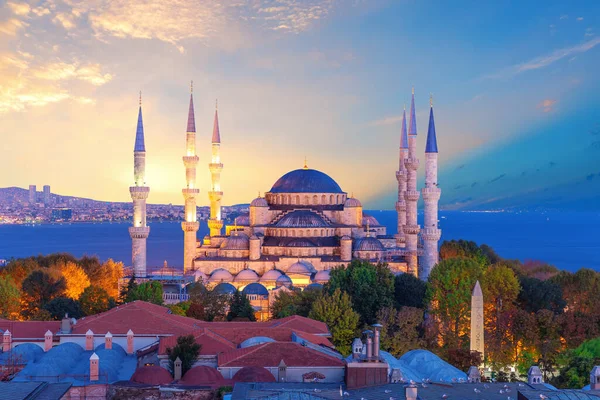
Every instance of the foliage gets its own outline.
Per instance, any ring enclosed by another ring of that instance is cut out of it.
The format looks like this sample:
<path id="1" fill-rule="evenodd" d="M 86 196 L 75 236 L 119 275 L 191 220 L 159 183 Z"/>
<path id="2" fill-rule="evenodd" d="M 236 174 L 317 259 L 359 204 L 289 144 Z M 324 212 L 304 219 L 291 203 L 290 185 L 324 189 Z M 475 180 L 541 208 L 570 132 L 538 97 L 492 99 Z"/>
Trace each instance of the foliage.
<path id="1" fill-rule="evenodd" d="M 543 309 L 551 310 L 556 313 L 560 313 L 564 310 L 566 303 L 563 298 L 560 286 L 553 282 L 548 280 L 544 281 L 536 278 L 520 277 L 521 290 L 518 297 L 518 301 L 521 308 L 529 312 L 535 313 Z"/>
<path id="2" fill-rule="evenodd" d="M 186 301 L 166 306 L 170 309 L 171 313 L 175 315 L 186 316 L 191 304 L 189 301 Z"/>
<path id="3" fill-rule="evenodd" d="M 57 320 L 61 320 L 67 313 L 70 318 L 74 318 L 78 319 L 82 317 L 83 313 L 79 302 L 68 297 L 56 297 L 45 305 L 44 309 L 50 313 L 52 319 Z"/>
<path id="4" fill-rule="evenodd" d="M 103 288 L 95 286 L 88 286 L 79 298 L 79 302 L 84 315 L 94 315 L 108 310 L 114 305 L 114 301 Z"/>
<path id="5" fill-rule="evenodd" d="M 45 309 L 43 308 L 35 310 L 32 314 L 29 315 L 29 320 L 36 321 L 52 321 L 53 319 L 52 315 Z"/>
<path id="6" fill-rule="evenodd" d="M 471 351 L 467 349 L 457 348 L 447 349 L 447 362 L 466 373 L 471 366 L 477 366 L 481 365 L 483 361 L 481 353 L 475 351 Z"/>
<path id="7" fill-rule="evenodd" d="M 405 306 L 420 308 L 425 308 L 426 283 L 418 278 L 411 274 L 398 274 L 394 280 L 394 306 L 398 309 Z"/>
<path id="8" fill-rule="evenodd" d="M 24 280 L 22 285 L 23 301 L 24 306 L 21 313 L 26 317 L 32 316 L 41 308 L 42 308 L 54 298 L 62 296 L 65 290 L 66 286 L 64 278 L 56 279 L 46 272 L 38 270 L 33 272 Z"/>
<path id="9" fill-rule="evenodd" d="M 254 310 L 250 303 L 250 302 L 246 295 L 238 290 L 237 289 L 232 298 L 230 306 L 230 310 L 227 315 L 227 320 L 230 321 L 234 320 L 238 321 L 241 320 L 256 321 Z"/>
<path id="10" fill-rule="evenodd" d="M 16 284 L 10 276 L 0 276 L 0 318 L 7 319 L 17 319 L 20 311 L 20 300 L 21 294 Z"/>
<path id="11" fill-rule="evenodd" d="M 544 379 L 547 380 L 550 373 L 552 373 L 557 364 L 557 359 L 562 346 L 560 336 L 558 320 L 555 314 L 551 310 L 542 309 L 536 313 L 536 322 L 538 334 L 535 346 L 539 355 L 538 362 L 540 369 L 544 375 Z"/>
<path id="12" fill-rule="evenodd" d="M 555 275 L 560 271 L 555 267 L 542 261 L 534 260 L 527 260 L 522 266 L 522 270 L 523 276 L 534 278 L 542 280 L 547 280 Z"/>
<path id="13" fill-rule="evenodd" d="M 597 313 L 597 308 L 600 303 L 600 274 L 590 269 L 582 268 L 573 274 L 563 270 L 549 280 L 559 286 L 561 289 L 563 297 L 568 307 L 569 311 L 590 314 Z"/>
<path id="14" fill-rule="evenodd" d="M 590 373 L 594 366 L 600 364 L 600 358 L 591 358 L 571 355 L 568 359 L 567 363 L 561 368 L 559 374 L 552 379 L 551 379 L 550 383 L 559 388 L 565 388 L 580 389 L 590 383 Z"/>
<path id="15" fill-rule="evenodd" d="M 202 319 L 206 321 L 222 321 L 226 319 L 227 312 L 230 300 L 229 295 L 219 293 L 215 291 L 209 291 L 200 283 L 196 283 L 190 287 L 188 291 L 191 303 L 190 307 L 191 309 L 195 305 L 201 305 L 204 310 L 204 318 L 196 318 L 198 319 Z"/>
<path id="16" fill-rule="evenodd" d="M 174 362 L 178 357 L 182 362 L 182 377 L 193 366 L 199 355 L 201 350 L 201 345 L 195 342 L 194 334 L 185 336 L 179 336 L 177 339 L 177 344 L 172 348 L 167 348 L 167 354 L 169 358 L 169 368 L 172 373 L 174 372 Z"/>
<path id="17" fill-rule="evenodd" d="M 411 307 L 404 307 L 399 311 L 393 308 L 385 308 L 379 311 L 377 318 L 379 322 L 382 326 L 380 339 L 382 349 L 397 357 L 411 350 L 421 348 L 423 344 L 421 337 L 423 318 L 424 313 L 422 309 Z"/>
<path id="18" fill-rule="evenodd" d="M 286 292 L 288 291 L 280 290 L 276 296 L 271 308 L 273 318 L 284 318 L 293 315 L 298 315 L 308 317 L 313 304 L 316 299 L 320 297 L 322 290 L 312 289 L 314 290 L 294 291 Z"/>
<path id="19" fill-rule="evenodd" d="M 59 270 L 65 280 L 66 286 L 64 293 L 65 296 L 72 299 L 78 299 L 84 289 L 90 285 L 90 281 L 83 269 L 73 262 L 60 262 L 52 267 Z"/>
<path id="20" fill-rule="evenodd" d="M 186 316 L 200 320 L 206 320 L 206 312 L 204 307 L 202 304 L 195 302 L 191 302 L 190 305 L 185 313 Z"/>
<path id="21" fill-rule="evenodd" d="M 484 267 L 491 264 L 492 262 L 488 255 L 491 249 L 487 246 L 483 245 L 481 247 L 485 246 L 485 251 L 474 242 L 473 241 L 459 240 L 453 240 L 449 241 L 444 241 L 440 248 L 440 261 L 459 258 L 464 259 L 470 259 L 475 261 L 482 267 Z"/>
<path id="22" fill-rule="evenodd" d="M 326 291 L 331 295 L 338 289 L 346 293 L 352 298 L 353 308 L 360 316 L 361 323 L 370 325 L 376 322 L 377 311 L 385 307 L 389 307 L 393 305 L 394 284 L 394 276 L 390 271 L 387 264 L 379 263 L 375 265 L 366 261 L 358 260 L 353 260 L 346 266 L 342 265 L 333 269 L 330 274 L 330 280 L 325 286 Z"/>
<path id="23" fill-rule="evenodd" d="M 144 282 L 138 285 L 133 289 L 128 291 L 126 297 L 128 302 L 139 300 L 148 302 L 159 305 L 163 305 L 163 288 L 161 283 L 157 281 L 152 281 L 148 282 Z"/>
<path id="24" fill-rule="evenodd" d="M 119 297 L 118 286 L 119 279 L 121 279 L 123 275 L 123 263 L 114 261 L 110 259 L 101 264 L 97 257 L 91 257 L 83 256 L 79 262 L 89 279 L 91 284 L 105 290 L 111 298 L 115 298 Z"/>
<path id="25" fill-rule="evenodd" d="M 136 277 L 134 273 L 129 279 L 126 285 L 122 287 L 119 296 L 119 303 L 126 303 L 134 300 L 133 298 L 135 295 L 137 290 L 137 286 Z"/>
<path id="26" fill-rule="evenodd" d="M 338 288 L 331 294 L 325 293 L 314 302 L 309 318 L 325 322 L 331 331 L 332 341 L 336 348 L 341 354 L 346 355 L 350 354 L 351 348 L 351 342 L 357 330 L 360 317 L 358 313 L 353 310 L 351 299 L 349 295 Z"/>

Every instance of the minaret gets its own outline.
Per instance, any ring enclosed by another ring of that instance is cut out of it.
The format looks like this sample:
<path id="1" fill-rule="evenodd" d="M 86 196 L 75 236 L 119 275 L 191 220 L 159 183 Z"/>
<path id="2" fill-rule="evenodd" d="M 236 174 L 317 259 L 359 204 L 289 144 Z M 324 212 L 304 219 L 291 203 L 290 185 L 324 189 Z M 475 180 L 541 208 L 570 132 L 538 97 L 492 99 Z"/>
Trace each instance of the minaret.
<path id="1" fill-rule="evenodd" d="M 399 169 L 396 173 L 396 177 L 398 182 L 398 199 L 396 203 L 396 207 L 398 224 L 396 239 L 398 247 L 404 247 L 406 238 L 403 230 L 406 223 L 406 208 L 405 193 L 407 189 L 407 170 L 404 161 L 408 156 L 408 142 L 406 122 L 406 111 L 404 107 L 401 129 L 401 134 L 399 152 Z"/>
<path id="2" fill-rule="evenodd" d="M 407 189 L 405 193 L 406 209 L 406 224 L 403 229 L 406 239 L 406 257 L 408 265 L 408 272 L 418 276 L 418 258 L 417 254 L 419 226 L 417 223 L 417 204 L 420 194 L 417 188 L 417 170 L 419 166 L 419 161 L 416 156 L 417 133 L 414 100 L 414 87 L 412 92 L 408 138 L 408 156 L 404 161 L 407 172 Z"/>
<path id="3" fill-rule="evenodd" d="M 424 255 L 420 267 L 419 275 L 422 280 L 427 280 L 432 268 L 438 263 L 439 258 L 438 243 L 441 236 L 441 231 L 438 227 L 438 204 L 441 193 L 437 180 L 438 170 L 438 152 L 435 127 L 432 98 L 430 98 L 430 111 L 428 131 L 425 153 L 426 158 L 425 181 L 425 187 L 423 187 L 422 192 L 425 207 L 423 228 L 421 234 L 424 244 Z"/>
<path id="4" fill-rule="evenodd" d="M 483 361 L 484 355 L 484 330 L 483 301 L 483 296 L 479 281 L 477 281 L 472 292 L 471 307 L 471 318 L 470 341 L 470 348 L 471 352 L 476 351 L 480 353 Z"/>
<path id="5" fill-rule="evenodd" d="M 134 185 L 129 188 L 133 204 L 133 226 L 128 229 L 132 240 L 132 266 L 136 277 L 146 277 L 146 240 L 149 235 L 150 228 L 146 224 L 146 202 L 149 192 L 149 187 L 145 186 L 145 148 L 141 101 L 141 93 L 140 91 L 139 109 L 136 134 L 134 149 Z"/>
<path id="6" fill-rule="evenodd" d="M 182 224 L 182 229 L 184 232 L 184 261 L 183 268 L 185 273 L 193 269 L 193 261 L 196 255 L 197 241 L 196 233 L 200 227 L 197 218 L 196 197 L 200 190 L 196 188 L 196 167 L 199 159 L 196 153 L 196 135 L 194 111 L 193 100 L 193 93 L 190 93 L 190 100 L 187 124 L 186 141 L 186 155 L 182 158 L 186 169 L 186 187 L 182 191 L 185 203 L 184 208 L 185 220 Z M 191 91 L 194 90 L 192 85 Z"/>
<path id="7" fill-rule="evenodd" d="M 210 218 L 208 221 L 208 226 L 210 230 L 210 236 L 220 236 L 223 223 L 221 219 L 221 202 L 223 194 L 220 184 L 220 174 L 223 167 L 220 157 L 220 135 L 218 117 L 218 104 L 216 104 L 214 119 L 212 138 L 212 158 L 209 167 L 211 174 L 212 187 L 210 192 L 208 193 L 210 202 Z"/>

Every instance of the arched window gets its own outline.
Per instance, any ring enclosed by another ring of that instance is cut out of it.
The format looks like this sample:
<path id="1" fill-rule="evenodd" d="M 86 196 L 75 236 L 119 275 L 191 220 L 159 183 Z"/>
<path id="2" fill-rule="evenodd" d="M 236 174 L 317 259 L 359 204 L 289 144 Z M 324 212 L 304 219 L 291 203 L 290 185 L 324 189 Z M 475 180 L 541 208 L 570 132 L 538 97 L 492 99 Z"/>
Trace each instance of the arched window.
<path id="1" fill-rule="evenodd" d="M 320 235 L 323 237 L 324 235 L 324 231 L 325 233 L 324 229 L 321 229 Z"/>
<path id="2" fill-rule="evenodd" d="M 326 196 L 323 194 L 321 197 L 321 203 L 324 204 L 326 203 Z"/>
<path id="3" fill-rule="evenodd" d="M 310 197 L 306 196 L 304 198 L 304 205 L 309 205 L 309 198 Z"/>
<path id="4" fill-rule="evenodd" d="M 336 204 L 339 204 L 340 203 L 339 196 L 340 195 L 336 195 Z"/>
<path id="5" fill-rule="evenodd" d="M 298 195 L 296 195 L 296 204 L 298 205 L 302 204 L 300 202 L 300 196 Z"/>
<path id="6" fill-rule="evenodd" d="M 332 204 L 334 203 L 334 199 L 333 195 L 330 195 L 329 203 Z"/>
<path id="7" fill-rule="evenodd" d="M 314 237 L 317 237 L 318 236 L 318 232 L 317 229 L 314 229 L 313 234 Z"/>
<path id="8" fill-rule="evenodd" d="M 292 230 L 291 232 L 291 236 L 294 237 L 296 236 L 295 231 L 296 230 Z"/>
<path id="9" fill-rule="evenodd" d="M 318 203 L 318 197 L 317 195 L 313 195 L 313 205 L 317 205 Z"/>
<path id="10" fill-rule="evenodd" d="M 303 231 L 301 230 L 300 229 L 298 233 L 300 234 L 297 236 L 302 237 L 303 237 Z"/>

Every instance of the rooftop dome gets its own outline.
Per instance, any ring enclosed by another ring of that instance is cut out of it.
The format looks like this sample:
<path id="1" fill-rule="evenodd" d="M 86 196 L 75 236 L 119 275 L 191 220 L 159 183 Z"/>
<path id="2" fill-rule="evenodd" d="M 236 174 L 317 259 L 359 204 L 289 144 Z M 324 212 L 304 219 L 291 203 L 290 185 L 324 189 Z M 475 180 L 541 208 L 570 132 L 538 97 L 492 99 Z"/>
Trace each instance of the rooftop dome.
<path id="1" fill-rule="evenodd" d="M 359 251 L 383 251 L 384 247 L 378 239 L 371 237 L 364 237 L 357 239 L 354 243 L 354 249 L 352 250 Z"/>
<path id="2" fill-rule="evenodd" d="M 265 198 L 259 197 L 252 200 L 252 202 L 250 204 L 251 207 L 268 207 L 268 204 Z"/>
<path id="3" fill-rule="evenodd" d="M 275 342 L 275 340 L 269 337 L 261 336 L 258 336 L 247 339 L 241 343 L 240 343 L 239 347 L 242 348 L 250 347 L 264 343 Z"/>
<path id="4" fill-rule="evenodd" d="M 259 278 L 257 273 L 254 270 L 250 269 L 244 269 L 237 274 L 234 279 L 234 282 L 257 282 Z"/>
<path id="5" fill-rule="evenodd" d="M 351 197 L 347 199 L 344 204 L 344 207 L 350 208 L 355 207 L 362 207 L 362 206 L 361 202 L 357 199 L 353 197 Z"/>
<path id="6" fill-rule="evenodd" d="M 307 210 L 295 210 L 283 216 L 275 225 L 278 227 L 296 227 L 300 228 L 309 227 L 326 227 L 330 225 L 319 215 L 314 212 Z"/>
<path id="7" fill-rule="evenodd" d="M 280 287 L 282 286 L 289 287 L 292 285 L 292 281 L 290 277 L 286 275 L 281 275 L 276 281 L 276 287 Z"/>
<path id="8" fill-rule="evenodd" d="M 236 234 L 230 236 L 221 244 L 220 248 L 226 250 L 249 250 L 249 239 L 247 235 L 243 234 Z"/>
<path id="9" fill-rule="evenodd" d="M 290 274 L 311 275 L 311 273 L 310 269 L 306 264 L 299 261 L 290 266 L 286 271 L 286 274 L 290 275 Z"/>
<path id="10" fill-rule="evenodd" d="M 313 169 L 298 169 L 287 173 L 277 180 L 269 192 L 274 193 L 343 193 L 339 185 L 330 177 L 324 173 Z"/>
<path id="11" fill-rule="evenodd" d="M 181 380 L 180 383 L 187 385 L 203 385 L 210 384 L 222 381 L 223 377 L 221 373 L 216 369 L 211 367 L 205 366 L 195 366 L 185 373 L 185 374 Z"/>
<path id="12" fill-rule="evenodd" d="M 235 224 L 241 226 L 249 226 L 249 215 L 247 214 L 243 214 L 235 218 Z"/>
<path id="13" fill-rule="evenodd" d="M 243 367 L 233 376 L 233 380 L 237 382 L 276 382 L 275 378 L 266 368 L 255 366 L 250 367 Z"/>
<path id="14" fill-rule="evenodd" d="M 224 269 L 220 268 L 215 270 L 211 273 L 210 279 L 209 277 L 208 282 L 212 283 L 217 282 L 231 282 L 233 281 L 233 277 L 230 272 Z"/>
<path id="15" fill-rule="evenodd" d="M 419 374 L 422 379 L 430 379 L 433 381 L 444 381 L 448 382 L 454 379 L 467 379 L 467 374 L 444 361 L 436 355 L 426 350 L 416 349 L 418 350 L 411 350 L 400 357 L 399 360 Z"/>
<path id="16" fill-rule="evenodd" d="M 195 283 L 196 282 L 200 281 L 201 282 L 206 282 L 208 278 L 207 277 L 205 273 L 200 270 L 195 270 L 193 273 Z"/>
<path id="17" fill-rule="evenodd" d="M 378 220 L 374 217 L 370 215 L 367 215 L 363 213 L 363 217 L 362 222 L 364 227 L 365 226 L 368 224 L 371 226 L 381 226 L 381 225 Z"/>
<path id="18" fill-rule="evenodd" d="M 313 278 L 313 281 L 316 283 L 325 283 L 329 281 L 330 277 L 330 270 L 321 270 L 323 271 L 318 271 Z"/>
<path id="19" fill-rule="evenodd" d="M 159 366 L 152 366 L 144 366 L 137 368 L 130 380 L 130 381 L 143 384 L 150 385 L 163 385 L 168 384 L 174 380 L 171 375 L 166 369 Z"/>
<path id="20" fill-rule="evenodd" d="M 259 283 L 251 283 L 243 289 L 243 293 L 246 295 L 255 295 L 268 296 L 268 291 L 264 286 Z"/>
<path id="21" fill-rule="evenodd" d="M 220 283 L 212 290 L 219 294 L 234 294 L 237 290 L 232 284 L 228 283 Z"/>
<path id="22" fill-rule="evenodd" d="M 276 281 L 281 275 L 282 277 L 282 272 L 276 269 L 271 269 L 263 274 L 260 279 L 259 281 L 261 282 L 270 281 Z"/>
<path id="23" fill-rule="evenodd" d="M 321 290 L 323 289 L 323 285 L 320 283 L 312 283 L 308 285 L 307 285 L 304 290 Z"/>

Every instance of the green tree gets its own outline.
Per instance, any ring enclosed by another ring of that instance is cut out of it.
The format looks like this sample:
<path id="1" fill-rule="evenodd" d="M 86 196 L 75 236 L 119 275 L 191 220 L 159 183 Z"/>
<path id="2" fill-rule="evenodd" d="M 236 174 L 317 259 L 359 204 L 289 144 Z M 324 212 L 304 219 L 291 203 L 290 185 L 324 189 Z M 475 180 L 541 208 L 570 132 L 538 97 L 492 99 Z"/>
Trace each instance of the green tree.
<path id="1" fill-rule="evenodd" d="M 557 284 L 561 288 L 564 300 L 566 301 L 569 311 L 587 314 L 599 314 L 597 305 L 600 304 L 600 274 L 590 269 L 582 268 L 573 274 L 567 271 L 562 271 L 550 279 L 551 282 Z"/>
<path id="2" fill-rule="evenodd" d="M 398 274 L 394 280 L 394 303 L 396 308 L 399 309 L 404 306 L 420 308 L 425 308 L 426 284 L 425 282 L 411 274 Z"/>
<path id="3" fill-rule="evenodd" d="M 445 259 L 434 267 L 430 273 L 427 291 L 427 296 L 430 306 L 430 312 L 439 319 L 442 327 L 440 331 L 444 345 L 449 348 L 460 348 L 462 344 L 468 337 L 470 322 L 470 312 L 471 294 L 477 280 L 481 278 L 483 270 L 478 262 L 470 258 Z"/>
<path id="4" fill-rule="evenodd" d="M 82 317 L 83 315 L 79 302 L 68 297 L 56 297 L 45 305 L 44 309 L 50 313 L 52 319 L 57 320 L 61 320 L 67 313 L 69 317 L 78 319 Z"/>
<path id="5" fill-rule="evenodd" d="M 128 302 L 138 300 L 144 301 L 159 305 L 163 305 L 163 288 L 161 283 L 157 281 L 153 281 L 149 282 L 144 282 L 140 284 L 133 290 L 129 291 L 126 297 Z"/>
<path id="6" fill-rule="evenodd" d="M 389 269 L 387 264 L 379 263 L 375 265 L 366 261 L 358 260 L 353 260 L 346 266 L 342 265 L 333 269 L 330 274 L 330 280 L 325 286 L 326 291 L 331 295 L 338 289 L 349 294 L 352 300 L 354 310 L 360 315 L 361 323 L 369 325 L 376 323 L 377 312 L 384 307 L 389 307 L 393 305 L 394 297 L 394 276 Z"/>
<path id="7" fill-rule="evenodd" d="M 20 301 L 21 294 L 18 288 L 10 276 L 0 276 L 0 318 L 9 319 L 17 319 L 21 308 Z"/>
<path id="8" fill-rule="evenodd" d="M 185 301 L 175 304 L 170 305 L 166 306 L 171 310 L 171 313 L 175 315 L 186 316 L 191 304 L 189 301 Z"/>
<path id="9" fill-rule="evenodd" d="M 86 315 L 94 315 L 109 310 L 114 303 L 114 301 L 103 288 L 92 286 L 88 286 L 80 296 L 79 301 L 82 311 Z"/>
<path id="10" fill-rule="evenodd" d="M 308 317 L 313 304 L 321 295 L 322 291 L 314 289 L 313 290 L 295 291 L 288 292 L 284 291 L 280 291 L 277 295 L 271 307 L 271 312 L 274 318 L 284 318 L 293 315 L 298 315 Z"/>
<path id="11" fill-rule="evenodd" d="M 333 343 L 341 354 L 346 355 L 350 354 L 352 340 L 355 336 L 358 326 L 360 316 L 353 309 L 351 299 L 347 292 L 343 292 L 338 288 L 331 294 L 325 293 L 318 299 L 314 302 L 309 318 L 321 321 L 327 324 L 331 332 Z"/>
<path id="12" fill-rule="evenodd" d="M 558 375 L 552 378 L 550 383 L 556 387 L 563 388 L 580 389 L 589 383 L 590 377 L 590 372 L 593 368 L 595 366 L 600 364 L 600 358 L 593 358 L 569 355 L 559 372 Z"/>
<path id="13" fill-rule="evenodd" d="M 133 274 L 129 279 L 126 285 L 122 287 L 119 296 L 119 303 L 126 303 L 135 300 L 133 297 L 135 296 L 138 285 L 137 284 L 135 274 Z"/>
<path id="14" fill-rule="evenodd" d="M 440 260 L 447 260 L 457 258 L 470 259 L 476 261 L 482 268 L 492 263 L 487 254 L 489 254 L 491 249 L 487 245 L 485 248 L 485 253 L 474 241 L 458 240 L 452 240 L 450 241 L 444 241 L 440 248 Z"/>
<path id="15" fill-rule="evenodd" d="M 207 290 L 205 286 L 200 283 L 195 283 L 188 288 L 191 303 L 190 308 L 195 307 L 195 312 L 200 310 L 197 306 L 201 306 L 204 314 L 204 318 L 196 318 L 201 315 L 199 313 L 193 318 L 202 319 L 208 321 L 222 321 L 226 319 L 227 311 L 230 300 L 230 296 L 225 294 L 221 294 L 213 290 Z"/>
<path id="16" fill-rule="evenodd" d="M 543 281 L 537 278 L 521 277 L 520 282 L 521 290 L 518 297 L 518 301 L 521 308 L 531 313 L 535 313 L 543 309 L 551 310 L 556 313 L 561 313 L 567 304 L 563 298 L 561 288 L 555 283 L 549 280 Z"/>
<path id="17" fill-rule="evenodd" d="M 194 334 L 185 336 L 179 336 L 177 339 L 177 344 L 172 348 L 167 348 L 167 354 L 169 358 L 169 368 L 172 373 L 174 372 L 174 362 L 178 357 L 182 362 L 182 375 L 184 375 L 188 370 L 192 368 L 200 353 L 201 349 L 201 345 L 195 342 Z"/>
<path id="18" fill-rule="evenodd" d="M 40 270 L 34 271 L 23 281 L 22 287 L 23 299 L 26 306 L 22 311 L 23 315 L 27 317 L 31 316 L 42 308 L 54 298 L 62 296 L 66 288 L 66 284 L 64 278 L 57 279 L 43 271 Z"/>
<path id="19" fill-rule="evenodd" d="M 380 324 L 383 326 L 381 332 L 381 345 L 382 349 L 397 357 L 411 350 L 423 347 L 423 341 L 421 338 L 421 326 L 423 323 L 423 318 L 424 314 L 423 309 L 412 307 L 404 307 L 398 311 L 390 307 L 380 310 L 377 317 Z"/>
<path id="20" fill-rule="evenodd" d="M 241 320 L 256 321 L 254 310 L 250 303 L 250 302 L 246 295 L 238 290 L 237 290 L 232 297 L 230 305 L 230 310 L 226 317 L 228 321 L 236 320 Z"/>

